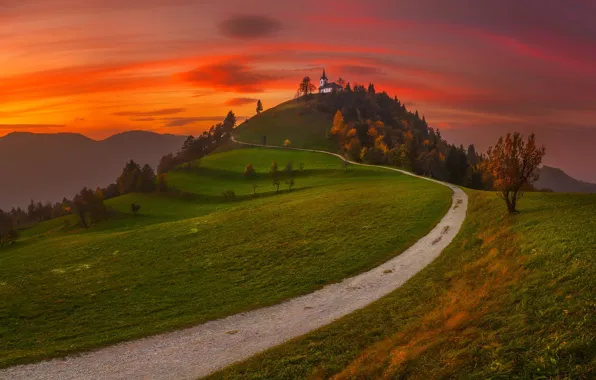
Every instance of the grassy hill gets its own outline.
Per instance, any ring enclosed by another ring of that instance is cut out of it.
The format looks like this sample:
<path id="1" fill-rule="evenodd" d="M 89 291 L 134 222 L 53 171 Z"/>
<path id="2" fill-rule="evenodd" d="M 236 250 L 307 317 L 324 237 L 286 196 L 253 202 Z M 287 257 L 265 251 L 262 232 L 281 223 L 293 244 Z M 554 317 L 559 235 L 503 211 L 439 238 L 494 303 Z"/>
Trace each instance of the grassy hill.
<path id="1" fill-rule="evenodd" d="M 234 133 L 237 138 L 241 141 L 261 144 L 265 135 L 268 144 L 282 146 L 285 139 L 289 139 L 294 147 L 333 151 L 337 150 L 336 144 L 327 138 L 327 133 L 331 127 L 332 115 L 318 110 L 318 95 L 313 95 L 313 99 L 306 102 L 302 99 L 298 102 L 291 100 L 270 109 L 246 121 L 237 127 Z"/>
<path id="2" fill-rule="evenodd" d="M 558 378 L 589 379 L 596 371 L 596 315 L 595 311 L 596 268 L 594 261 L 596 249 L 596 196 L 537 193 L 526 193 L 518 215 L 508 216 L 501 201 L 491 192 L 468 191 L 470 204 L 467 219 L 460 234 L 439 258 L 395 292 L 370 306 L 343 318 L 339 321 L 214 375 L 210 378 L 242 379 L 259 378 L 325 378 L 333 376 L 338 379 L 402 378 L 421 379 L 454 378 Z"/>
<path id="3" fill-rule="evenodd" d="M 169 174 L 170 184 L 184 191 L 184 195 L 130 194 L 106 201 L 113 215 L 110 219 L 86 230 L 78 227 L 74 216 L 44 222 L 26 231 L 18 243 L 0 250 L 0 366 L 65 354 L 199 323 L 227 315 L 279 302 L 373 267 L 401 252 L 432 228 L 449 208 L 451 194 L 447 188 L 378 168 L 343 167 L 340 159 L 321 154 L 271 149 L 239 149 L 212 155 Z M 284 183 L 278 195 L 266 172 L 274 159 L 282 170 L 288 162 L 294 162 L 296 186 L 291 192 Z M 252 196 L 252 182 L 243 176 L 246 163 L 253 164 L 257 172 L 257 197 Z M 229 189 L 238 194 L 235 201 L 225 201 L 220 193 Z M 129 210 L 132 201 L 141 205 L 140 216 L 133 217 Z"/>

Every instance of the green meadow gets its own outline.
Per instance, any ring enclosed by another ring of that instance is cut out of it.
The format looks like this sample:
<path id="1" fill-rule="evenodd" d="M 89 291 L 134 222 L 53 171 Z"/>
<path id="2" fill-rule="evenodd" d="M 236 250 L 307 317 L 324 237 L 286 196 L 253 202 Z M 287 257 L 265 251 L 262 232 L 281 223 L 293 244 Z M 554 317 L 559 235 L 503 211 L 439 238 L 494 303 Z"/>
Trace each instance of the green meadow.
<path id="1" fill-rule="evenodd" d="M 228 315 L 272 304 L 316 289 L 373 267 L 401 252 L 432 228 L 449 208 L 452 193 L 445 187 L 379 168 L 343 167 L 342 160 L 328 155 L 275 149 L 238 149 L 212 155 L 169 173 L 169 184 L 178 190 L 175 194 L 130 194 L 107 200 L 111 218 L 88 229 L 79 227 L 74 216 L 43 222 L 25 231 L 17 244 L 0 248 L 0 367 L 57 356 L 192 325 Z M 289 174 L 283 174 L 278 194 L 268 173 L 272 161 L 277 161 L 281 172 L 289 162 L 293 163 L 295 186 L 290 190 L 285 182 Z M 247 163 L 254 165 L 256 177 L 248 179 L 243 174 Z M 142 206 L 137 217 L 129 212 L 132 201 Z M 237 197 L 226 200 L 221 194 L 232 190 Z M 254 196 L 253 184 L 259 185 Z"/>
<path id="2" fill-rule="evenodd" d="M 318 101 L 319 95 L 313 95 L 313 99 L 305 103 L 302 98 L 299 103 L 295 100 L 291 100 L 274 107 L 259 115 L 253 117 L 240 125 L 235 129 L 234 134 L 239 141 L 261 144 L 264 136 L 268 137 L 266 142 L 270 145 L 282 146 L 285 140 L 289 139 L 293 147 L 332 151 L 337 151 L 337 145 L 327 138 L 327 133 L 331 127 L 333 115 L 318 110 L 319 103 Z"/>
<path id="3" fill-rule="evenodd" d="M 468 215 L 461 232 L 440 257 L 401 287 L 383 299 L 332 324 L 282 345 L 216 374 L 210 378 L 243 379 L 286 379 L 310 378 L 365 379 L 382 378 L 437 379 L 441 378 L 500 379 L 519 378 L 548 379 L 590 379 L 596 371 L 596 265 L 596 195 L 529 193 L 522 199 L 519 215 L 508 215 L 502 201 L 493 193 L 470 190 Z"/>

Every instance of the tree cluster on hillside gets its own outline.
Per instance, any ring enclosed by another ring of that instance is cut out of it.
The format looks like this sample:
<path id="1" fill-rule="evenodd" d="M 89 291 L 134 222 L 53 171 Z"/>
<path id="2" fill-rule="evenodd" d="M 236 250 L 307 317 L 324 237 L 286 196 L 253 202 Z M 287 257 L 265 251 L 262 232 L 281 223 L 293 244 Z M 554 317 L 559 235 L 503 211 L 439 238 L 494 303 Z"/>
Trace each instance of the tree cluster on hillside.
<path id="1" fill-rule="evenodd" d="M 229 111 L 223 122 L 215 125 L 197 137 L 190 136 L 186 139 L 181 148 L 176 154 L 169 154 L 162 157 L 158 166 L 158 174 L 166 173 L 181 164 L 202 158 L 212 152 L 222 144 L 230 139 L 233 130 L 236 125 L 236 115 L 231 111 Z"/>
<path id="2" fill-rule="evenodd" d="M 317 105 L 320 111 L 334 114 L 333 122 L 329 131 L 329 137 L 336 141 L 341 151 L 352 160 L 373 164 L 384 164 L 398 167 L 441 180 L 478 189 L 483 188 L 482 175 L 479 165 L 483 157 L 477 154 L 473 145 L 466 148 L 447 143 L 442 137 L 439 130 L 429 127 L 424 117 L 419 115 L 417 111 L 411 112 L 395 97 L 391 98 L 386 92 L 376 92 L 374 84 L 370 83 L 367 87 L 359 84 L 352 85 L 348 82 L 345 87 L 344 91 L 332 93 L 321 98 Z"/>
<path id="3" fill-rule="evenodd" d="M 7 243 L 10 243 L 14 241 L 18 238 L 18 233 L 11 213 L 7 213 L 0 209 L 0 247 Z"/>
<path id="4" fill-rule="evenodd" d="M 52 203 L 48 202 L 44 203 L 32 200 L 25 211 L 19 207 L 13 208 L 7 212 L 0 210 L 0 243 L 4 242 L 9 238 L 16 238 L 18 229 L 34 223 L 41 222 L 72 214 L 76 214 L 79 218 L 80 224 L 84 227 L 99 222 L 107 217 L 107 211 L 103 201 L 111 198 L 133 192 L 140 192 L 167 191 L 167 174 L 156 176 L 152 168 L 148 165 L 141 166 L 132 160 L 127 162 L 121 174 L 115 182 L 103 188 L 98 187 L 94 190 L 84 187 L 70 200 L 65 197 L 59 202 Z"/>

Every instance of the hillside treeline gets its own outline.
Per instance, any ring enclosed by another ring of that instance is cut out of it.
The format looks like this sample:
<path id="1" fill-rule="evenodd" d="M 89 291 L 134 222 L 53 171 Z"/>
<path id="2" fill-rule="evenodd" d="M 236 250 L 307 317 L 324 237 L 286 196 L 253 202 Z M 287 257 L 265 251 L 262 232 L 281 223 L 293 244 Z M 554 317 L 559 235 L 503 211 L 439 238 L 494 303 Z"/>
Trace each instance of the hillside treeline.
<path id="1" fill-rule="evenodd" d="M 162 157 L 158 166 L 158 174 L 166 173 L 179 165 L 202 158 L 215 150 L 224 142 L 228 141 L 232 134 L 232 132 L 236 125 L 236 115 L 231 111 L 229 111 L 223 122 L 212 126 L 209 130 L 204 132 L 196 138 L 192 135 L 187 138 L 179 151 L 175 154 L 169 154 Z"/>
<path id="2" fill-rule="evenodd" d="M 487 188 L 483 181 L 480 166 L 483 157 L 476 152 L 473 144 L 467 148 L 450 144 L 442 137 L 439 130 L 429 127 L 424 117 L 415 112 L 411 112 L 395 97 L 390 97 L 386 92 L 376 93 L 373 83 L 367 87 L 356 84 L 352 87 L 349 82 L 343 91 L 321 96 L 316 104 L 318 110 L 335 115 L 328 136 L 335 140 L 343 154 L 352 160 L 373 164 L 384 164 L 398 167 L 441 180 L 477 189 Z"/>
<path id="3" fill-rule="evenodd" d="M 0 210 L 0 245 L 14 241 L 18 236 L 18 230 L 36 223 L 72 214 L 77 214 L 80 224 L 85 227 L 105 219 L 108 215 L 104 200 L 133 192 L 142 192 L 165 191 L 167 187 L 166 176 L 157 176 L 149 165 L 141 166 L 131 159 L 125 166 L 115 182 L 103 188 L 98 187 L 95 190 L 85 187 L 70 199 L 64 197 L 61 202 L 49 203 L 36 202 L 32 200 L 26 209 L 19 207 L 13 208 L 9 211 Z"/>

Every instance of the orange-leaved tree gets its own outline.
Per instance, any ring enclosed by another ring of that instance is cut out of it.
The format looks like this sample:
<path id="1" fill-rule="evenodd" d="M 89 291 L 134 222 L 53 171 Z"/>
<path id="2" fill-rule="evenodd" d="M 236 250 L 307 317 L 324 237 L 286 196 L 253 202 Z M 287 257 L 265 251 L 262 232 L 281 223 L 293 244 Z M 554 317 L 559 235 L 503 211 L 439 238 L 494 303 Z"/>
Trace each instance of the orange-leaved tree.
<path id="1" fill-rule="evenodd" d="M 488 149 L 487 154 L 487 158 L 483 163 L 484 174 L 492 181 L 493 187 L 497 190 L 500 197 L 504 199 L 509 213 L 517 213 L 517 201 L 525 186 L 531 186 L 539 177 L 539 166 L 545 153 L 545 146 L 537 146 L 534 133 L 530 135 L 525 143 L 522 135 L 516 132 L 512 134 L 508 133 L 504 140 L 501 136 L 495 146 Z"/>

